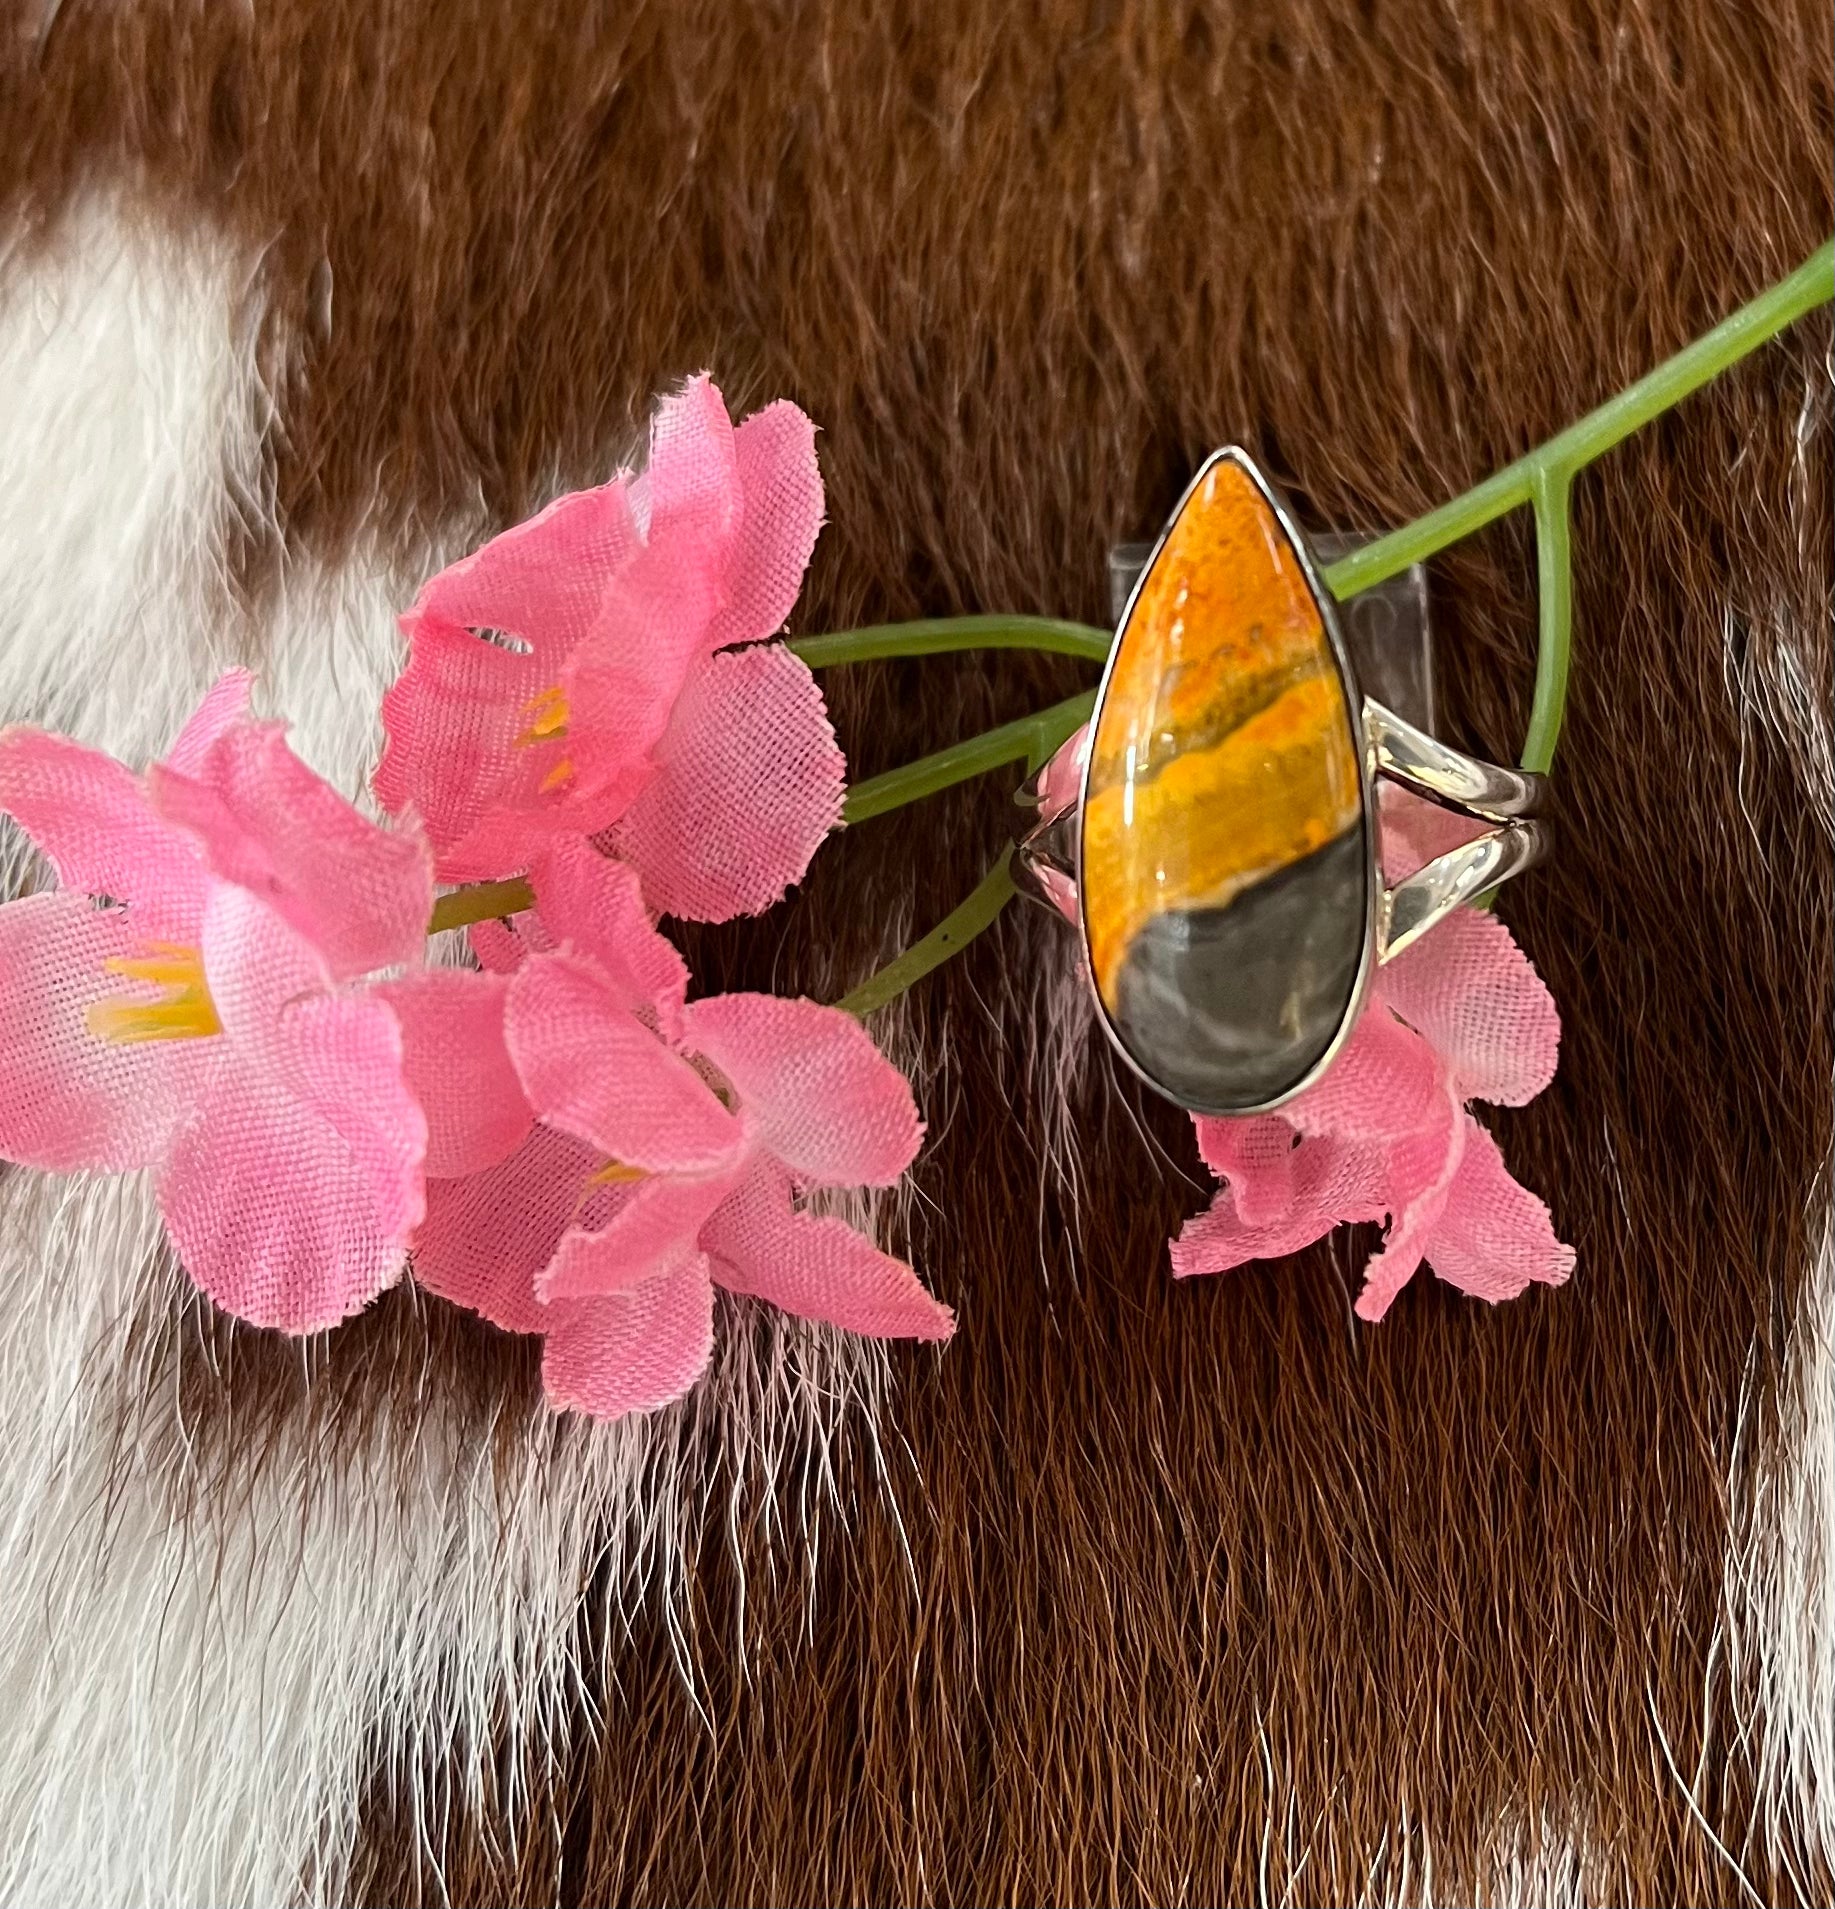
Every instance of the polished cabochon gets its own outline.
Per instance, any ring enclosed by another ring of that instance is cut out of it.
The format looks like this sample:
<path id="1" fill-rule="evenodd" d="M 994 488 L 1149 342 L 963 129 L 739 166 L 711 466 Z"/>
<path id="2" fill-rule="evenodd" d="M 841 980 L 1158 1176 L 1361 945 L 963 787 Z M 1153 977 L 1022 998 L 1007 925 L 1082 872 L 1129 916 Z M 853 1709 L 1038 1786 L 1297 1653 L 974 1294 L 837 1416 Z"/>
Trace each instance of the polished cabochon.
<path id="1" fill-rule="evenodd" d="M 1356 1019 L 1374 957 L 1377 884 L 1359 692 L 1326 594 L 1285 511 L 1240 449 L 1217 451 L 1197 473 L 1152 553 L 1124 613 L 1099 694 L 1084 771 L 1077 854 L 1082 923 L 1093 982 L 1109 1032 L 1127 1060 L 1149 1083 L 1195 1111 L 1237 1115 L 1276 1105 L 1318 1075 Z"/>

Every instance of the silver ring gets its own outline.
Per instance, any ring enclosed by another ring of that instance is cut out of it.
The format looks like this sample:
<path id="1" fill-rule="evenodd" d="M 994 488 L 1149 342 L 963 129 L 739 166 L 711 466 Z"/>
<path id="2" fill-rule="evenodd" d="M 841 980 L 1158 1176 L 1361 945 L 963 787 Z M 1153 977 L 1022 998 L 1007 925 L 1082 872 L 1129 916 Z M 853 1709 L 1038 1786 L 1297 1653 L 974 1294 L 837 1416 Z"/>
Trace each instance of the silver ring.
<path id="1" fill-rule="evenodd" d="M 1541 777 L 1465 756 L 1362 693 L 1331 595 L 1290 512 L 1245 452 L 1230 446 L 1205 460 L 1160 534 L 1123 610 L 1090 722 L 1019 793 L 1037 813 L 1015 856 L 1019 886 L 1080 928 L 1084 970 L 1104 1029 L 1126 1064 L 1154 1089 L 1196 1113 L 1245 1116 L 1278 1107 L 1318 1078 L 1343 1046 L 1363 1009 L 1373 973 L 1454 911 L 1542 859 Z M 1382 880 L 1376 787 L 1380 778 L 1489 828 L 1390 887 Z"/>

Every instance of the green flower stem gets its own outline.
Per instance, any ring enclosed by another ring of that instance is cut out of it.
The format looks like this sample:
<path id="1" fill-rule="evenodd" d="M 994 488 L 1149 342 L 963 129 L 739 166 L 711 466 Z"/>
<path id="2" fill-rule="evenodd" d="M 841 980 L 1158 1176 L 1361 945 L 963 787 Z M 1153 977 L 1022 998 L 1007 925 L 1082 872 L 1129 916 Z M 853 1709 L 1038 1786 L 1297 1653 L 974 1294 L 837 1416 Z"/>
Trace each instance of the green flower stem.
<path id="1" fill-rule="evenodd" d="M 1001 766 L 1024 760 L 1029 774 L 1035 772 L 1092 713 L 1096 694 L 1092 690 L 857 784 L 849 791 L 843 812 L 844 823 L 852 825 L 896 809 Z"/>
<path id="2" fill-rule="evenodd" d="M 1551 765 L 1562 724 L 1570 662 L 1572 583 L 1569 498 L 1571 485 L 1570 473 L 1556 465 L 1537 471 L 1532 494 L 1537 543 L 1539 639 L 1536 677 L 1531 712 L 1521 757 L 1522 768 L 1545 774 Z"/>
<path id="3" fill-rule="evenodd" d="M 528 879 L 514 878 L 479 883 L 457 889 L 436 899 L 429 923 L 429 935 L 515 914 L 533 907 L 533 892 Z"/>
<path id="4" fill-rule="evenodd" d="M 1095 698 L 1092 690 L 854 786 L 847 795 L 842 821 L 852 824 L 886 813 L 1005 764 L 1023 760 L 1029 774 L 1038 770 L 1092 713 Z M 479 883 L 455 889 L 437 899 L 428 925 L 429 935 L 519 913 L 533 906 L 532 887 L 525 877 Z"/>
<path id="5" fill-rule="evenodd" d="M 861 661 L 919 657 L 972 650 L 1013 649 L 1073 656 L 1101 664 L 1107 659 L 1114 632 L 1070 621 L 1036 616 L 999 614 L 930 619 L 876 626 L 790 640 L 787 647 L 813 669 Z"/>
<path id="6" fill-rule="evenodd" d="M 956 954 L 995 920 L 1016 891 L 1011 867 L 1014 850 L 1009 846 L 968 897 L 931 931 L 846 996 L 836 1005 L 859 1019 L 894 1000 L 925 975 Z"/>

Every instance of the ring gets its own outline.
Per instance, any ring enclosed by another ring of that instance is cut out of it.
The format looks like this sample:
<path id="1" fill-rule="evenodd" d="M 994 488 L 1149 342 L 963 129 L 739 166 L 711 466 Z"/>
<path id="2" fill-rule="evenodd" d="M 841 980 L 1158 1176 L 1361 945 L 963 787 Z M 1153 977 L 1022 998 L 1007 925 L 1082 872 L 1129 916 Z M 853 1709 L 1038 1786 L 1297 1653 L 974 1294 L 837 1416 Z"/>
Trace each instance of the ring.
<path id="1" fill-rule="evenodd" d="M 1124 608 L 1089 722 L 1019 792 L 1036 815 L 1015 856 L 1018 885 L 1078 926 L 1098 1017 L 1123 1060 L 1149 1085 L 1194 1113 L 1238 1116 L 1272 1110 L 1318 1079 L 1351 1034 L 1378 966 L 1402 952 L 1447 916 L 1543 858 L 1547 832 L 1531 818 L 1543 795 L 1542 777 L 1475 759 L 1450 747 L 1361 692 L 1332 597 L 1290 512 L 1245 451 L 1229 446 L 1205 460 L 1160 534 Z M 1379 778 L 1488 828 L 1391 886 L 1381 876 Z"/>

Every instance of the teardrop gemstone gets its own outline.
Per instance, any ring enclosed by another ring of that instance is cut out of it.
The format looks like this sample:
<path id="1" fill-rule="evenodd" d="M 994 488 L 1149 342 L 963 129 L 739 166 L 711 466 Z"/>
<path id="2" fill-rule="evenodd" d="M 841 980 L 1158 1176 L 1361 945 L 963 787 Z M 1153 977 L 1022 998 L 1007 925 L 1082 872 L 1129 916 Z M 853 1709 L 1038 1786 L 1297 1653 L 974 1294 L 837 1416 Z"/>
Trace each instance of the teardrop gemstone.
<path id="1" fill-rule="evenodd" d="M 1143 576 L 1123 623 L 1094 723 L 1081 829 L 1081 901 L 1091 967 L 1102 1006 L 1120 1045 L 1144 1075 L 1183 1106 L 1226 1114 L 1265 1107 L 1301 1086 L 1331 1047 L 1357 1002 L 1363 981 L 1372 874 L 1351 687 L 1303 562 L 1269 497 L 1239 452 L 1217 453 L 1192 484 Z"/>

